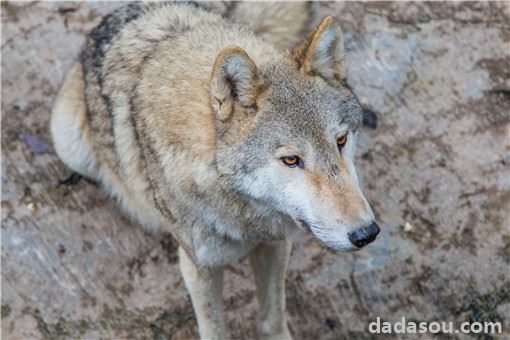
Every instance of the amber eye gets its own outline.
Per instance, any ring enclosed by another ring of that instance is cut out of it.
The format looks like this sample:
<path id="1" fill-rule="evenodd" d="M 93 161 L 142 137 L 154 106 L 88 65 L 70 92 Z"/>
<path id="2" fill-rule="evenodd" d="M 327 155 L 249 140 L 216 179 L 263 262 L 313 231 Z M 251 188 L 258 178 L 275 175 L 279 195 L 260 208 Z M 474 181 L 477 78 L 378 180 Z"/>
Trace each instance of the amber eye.
<path id="1" fill-rule="evenodd" d="M 302 163 L 301 159 L 297 156 L 286 156 L 281 158 L 282 162 L 287 166 L 292 168 L 297 166 L 302 167 Z"/>
<path id="2" fill-rule="evenodd" d="M 345 146 L 347 139 L 347 134 L 337 139 L 337 143 L 338 147 L 340 150 Z"/>

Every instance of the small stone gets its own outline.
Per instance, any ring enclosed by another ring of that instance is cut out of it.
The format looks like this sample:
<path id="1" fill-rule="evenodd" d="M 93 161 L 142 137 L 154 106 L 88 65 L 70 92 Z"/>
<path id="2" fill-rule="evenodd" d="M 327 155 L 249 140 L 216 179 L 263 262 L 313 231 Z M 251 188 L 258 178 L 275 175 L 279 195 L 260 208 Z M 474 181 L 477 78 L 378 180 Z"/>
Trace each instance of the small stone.
<path id="1" fill-rule="evenodd" d="M 35 154 L 53 154 L 54 152 L 53 148 L 41 137 L 27 133 L 25 133 L 20 136 L 22 142 L 24 142 L 29 149 Z"/>
<path id="2" fill-rule="evenodd" d="M 406 222 L 403 228 L 404 231 L 407 232 L 411 232 L 414 228 L 414 226 L 408 222 Z"/>
<path id="3" fill-rule="evenodd" d="M 34 202 L 29 202 L 27 205 L 28 210 L 32 213 L 35 213 L 37 210 L 37 204 Z"/>
<path id="4" fill-rule="evenodd" d="M 325 323 L 327 327 L 328 326 L 329 329 L 332 330 L 336 327 L 336 322 L 335 320 L 328 317 L 328 318 L 325 319 Z"/>

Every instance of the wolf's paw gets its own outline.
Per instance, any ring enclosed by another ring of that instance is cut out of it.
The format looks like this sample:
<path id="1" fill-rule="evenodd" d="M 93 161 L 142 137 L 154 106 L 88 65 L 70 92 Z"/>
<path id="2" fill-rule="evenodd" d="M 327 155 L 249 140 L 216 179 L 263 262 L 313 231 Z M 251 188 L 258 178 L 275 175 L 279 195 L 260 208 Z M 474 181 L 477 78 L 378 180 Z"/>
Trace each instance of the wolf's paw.
<path id="1" fill-rule="evenodd" d="M 262 339 L 267 340 L 292 340 L 292 338 L 290 334 L 287 329 L 287 331 L 279 333 L 280 334 L 266 335 L 262 336 Z"/>
<path id="2" fill-rule="evenodd" d="M 292 340 L 292 336 L 291 336 L 287 326 L 286 324 L 282 327 L 278 327 L 276 330 L 276 327 L 271 327 L 269 323 L 263 322 L 260 326 L 261 339 L 268 340 Z"/>

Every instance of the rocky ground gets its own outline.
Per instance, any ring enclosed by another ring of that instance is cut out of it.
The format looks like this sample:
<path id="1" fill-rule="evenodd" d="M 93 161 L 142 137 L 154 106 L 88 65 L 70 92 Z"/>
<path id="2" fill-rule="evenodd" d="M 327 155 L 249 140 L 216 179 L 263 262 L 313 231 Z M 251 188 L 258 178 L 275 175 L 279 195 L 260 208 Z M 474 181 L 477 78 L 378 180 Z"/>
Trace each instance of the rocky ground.
<path id="1" fill-rule="evenodd" d="M 313 3 L 314 26 L 323 15 L 336 14 L 346 34 L 349 82 L 363 105 L 376 113 L 380 122 L 375 130 L 366 129 L 360 143 L 357 164 L 366 193 L 384 230 L 376 243 L 355 254 L 337 254 L 304 237 L 297 241 L 293 250 L 287 284 L 289 325 L 296 339 L 373 338 L 367 331 L 369 322 L 380 316 L 383 320 L 396 321 L 402 317 L 422 321 L 503 321 L 505 337 L 510 336 L 510 220 L 510 140 L 510 3 L 475 3 L 322 3 Z M 178 269 L 175 242 L 167 235 L 151 235 L 122 215 L 116 205 L 93 182 L 58 183 L 71 174 L 53 153 L 48 126 L 51 104 L 67 70 L 74 61 L 87 31 L 118 3 L 25 3 L 2 2 L 2 306 L 2 331 L 5 339 L 114 338 L 190 339 L 197 336 L 193 311 Z M 256 300 L 249 265 L 244 261 L 227 269 L 225 294 L 228 325 L 233 339 L 255 338 Z M 450 338 L 464 338 L 453 333 Z"/>

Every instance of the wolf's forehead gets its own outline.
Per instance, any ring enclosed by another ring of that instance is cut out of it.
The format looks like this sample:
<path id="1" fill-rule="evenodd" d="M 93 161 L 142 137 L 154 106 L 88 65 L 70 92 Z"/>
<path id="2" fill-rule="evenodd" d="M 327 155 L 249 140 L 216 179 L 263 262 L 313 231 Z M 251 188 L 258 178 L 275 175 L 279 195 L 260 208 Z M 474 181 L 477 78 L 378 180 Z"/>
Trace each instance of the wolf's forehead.
<path id="1" fill-rule="evenodd" d="M 347 89 L 341 90 L 330 86 L 320 79 L 313 77 L 292 77 L 288 75 L 284 75 L 274 74 L 274 78 L 280 78 L 273 82 L 268 98 L 277 119 L 290 126 L 296 125 L 302 128 L 309 128 L 315 130 L 330 130 L 342 124 L 346 124 L 350 129 L 355 130 L 359 128 L 361 121 L 361 108 L 355 97 Z"/>

